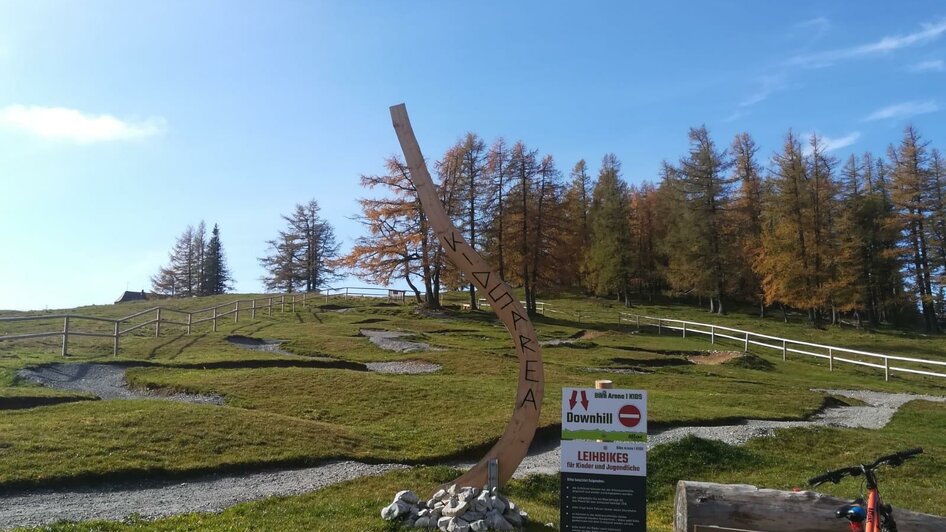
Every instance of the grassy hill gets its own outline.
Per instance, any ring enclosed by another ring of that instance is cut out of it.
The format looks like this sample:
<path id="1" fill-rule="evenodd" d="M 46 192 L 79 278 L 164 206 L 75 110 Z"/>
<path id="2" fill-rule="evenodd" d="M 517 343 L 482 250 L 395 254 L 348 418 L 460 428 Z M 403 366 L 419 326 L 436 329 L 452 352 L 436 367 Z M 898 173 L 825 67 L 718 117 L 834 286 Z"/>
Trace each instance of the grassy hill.
<path id="1" fill-rule="evenodd" d="M 419 312 L 414 307 L 375 300 L 314 299 L 292 311 L 222 320 L 216 333 L 205 323 L 188 336 L 182 327 L 165 325 L 159 338 L 149 326 L 122 340 L 119 357 L 112 357 L 110 339 L 70 339 L 70 360 L 133 364 L 126 377 L 134 387 L 223 395 L 226 407 L 147 400 L 97 401 L 86 395 L 40 388 L 15 378 L 18 368 L 62 361 L 57 338 L 0 343 L 0 488 L 146 475 L 183 477 L 212 470 L 242 470 L 315 463 L 335 458 L 430 463 L 461 456 L 475 458 L 500 435 L 511 409 L 518 366 L 508 335 L 489 311 L 460 311 L 463 294 L 450 294 L 445 312 Z M 549 311 L 534 321 L 541 341 L 581 337 L 575 343 L 544 347 L 546 394 L 541 420 L 544 435 L 557 435 L 562 386 L 591 386 L 595 379 L 610 378 L 619 387 L 648 389 L 651 425 L 714 424 L 740 419 L 805 419 L 824 405 L 825 395 L 811 388 L 853 388 L 946 395 L 946 379 L 895 375 L 886 383 L 878 370 L 844 365 L 829 373 L 823 360 L 795 357 L 783 362 L 777 352 L 752 349 L 755 358 L 716 365 L 692 365 L 687 357 L 713 350 L 742 350 L 739 343 L 711 345 L 706 338 L 663 334 L 617 322 L 619 312 L 628 310 L 614 302 L 573 296 L 548 298 Z M 767 487 L 791 488 L 818 472 L 900 448 L 924 445 L 929 453 L 885 479 L 885 488 L 894 504 L 922 511 L 941 512 L 946 468 L 946 405 L 913 401 L 882 431 L 792 429 L 738 448 L 693 439 L 657 448 L 650 457 L 650 515 L 656 530 L 669 524 L 673 483 L 679 478 L 754 482 Z M 455 473 L 434 467 L 356 481 L 310 495 L 245 504 L 216 516 L 184 516 L 146 525 L 169 528 L 228 528 L 243 521 L 265 529 L 279 518 L 291 528 L 320 529 L 311 515 L 330 515 L 356 530 L 384 530 L 375 515 L 394 491 L 408 485 L 424 491 Z M 868 332 L 847 328 L 817 329 L 772 317 L 763 320 L 746 313 L 714 316 L 688 305 L 656 304 L 629 309 L 640 314 L 705 322 L 791 338 L 883 353 L 946 359 L 945 338 L 891 330 Z M 511 491 L 542 522 L 557 522 L 557 477 L 542 477 L 512 484 Z M 441 364 L 442 372 L 424 375 L 390 375 L 318 365 L 319 356 L 353 363 L 412 360 Z M 405 354 L 381 350 L 358 332 L 364 328 L 405 331 L 435 349 Z M 225 340 L 231 334 L 282 340 L 289 355 L 243 349 Z M 154 301 L 70 309 L 70 313 L 119 318 L 153 306 Z M 195 310 L 252 296 L 231 295 L 160 302 L 180 309 Z M 0 323 L 0 335 L 55 330 L 57 321 Z M 366 502 L 351 500 L 353 493 L 364 494 Z M 139 526 L 107 524 L 104 529 Z"/>

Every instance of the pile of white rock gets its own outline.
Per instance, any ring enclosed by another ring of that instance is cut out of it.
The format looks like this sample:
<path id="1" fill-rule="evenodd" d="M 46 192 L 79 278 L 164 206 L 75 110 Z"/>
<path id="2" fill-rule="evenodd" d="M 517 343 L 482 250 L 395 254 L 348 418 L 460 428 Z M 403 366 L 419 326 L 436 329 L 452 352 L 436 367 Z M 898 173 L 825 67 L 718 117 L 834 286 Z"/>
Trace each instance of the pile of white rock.
<path id="1" fill-rule="evenodd" d="M 436 529 L 446 532 L 459 532 L 508 531 L 520 529 L 528 518 L 527 513 L 521 510 L 513 503 L 500 494 L 495 487 L 491 490 L 470 487 L 458 488 L 455 484 L 446 489 L 440 489 L 428 501 L 421 501 L 414 492 L 407 490 L 400 491 L 396 494 L 392 503 L 381 511 L 382 518 L 389 521 L 400 520 L 404 526 L 422 529 Z"/>

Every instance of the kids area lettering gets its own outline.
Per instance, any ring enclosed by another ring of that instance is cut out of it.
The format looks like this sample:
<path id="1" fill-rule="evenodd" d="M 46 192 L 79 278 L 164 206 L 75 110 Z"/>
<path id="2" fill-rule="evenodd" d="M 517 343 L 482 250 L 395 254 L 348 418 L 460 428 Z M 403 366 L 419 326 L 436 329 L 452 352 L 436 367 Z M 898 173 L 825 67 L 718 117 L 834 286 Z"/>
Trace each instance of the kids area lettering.
<path id="1" fill-rule="evenodd" d="M 579 388 L 564 388 L 562 398 L 562 421 L 560 505 L 560 526 L 562 531 L 579 532 L 646 532 L 647 416 L 646 391 L 634 390 Z"/>
<path id="2" fill-rule="evenodd" d="M 562 399 L 562 440 L 590 440 L 640 442 L 646 442 L 647 428 L 646 402 L 647 396 L 646 391 L 632 390 L 581 388 L 564 388 Z"/>

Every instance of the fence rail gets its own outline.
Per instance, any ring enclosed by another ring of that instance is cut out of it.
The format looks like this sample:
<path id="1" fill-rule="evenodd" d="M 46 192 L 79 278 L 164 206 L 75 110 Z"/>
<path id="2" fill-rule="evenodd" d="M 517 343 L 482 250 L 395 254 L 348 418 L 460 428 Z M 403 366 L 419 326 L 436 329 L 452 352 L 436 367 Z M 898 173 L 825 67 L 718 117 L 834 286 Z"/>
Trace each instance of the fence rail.
<path id="1" fill-rule="evenodd" d="M 61 356 L 67 356 L 70 337 L 92 337 L 113 338 L 112 355 L 118 356 L 121 337 L 142 328 L 154 326 L 154 337 L 160 336 L 162 325 L 172 325 L 186 328 L 186 333 L 191 334 L 193 326 L 211 321 L 211 330 L 216 333 L 219 320 L 232 316 L 235 323 L 239 321 L 241 315 L 256 319 L 257 313 L 265 310 L 268 316 L 272 315 L 274 306 L 281 312 L 295 312 L 299 303 L 303 309 L 316 298 L 335 296 L 352 297 L 381 297 L 404 302 L 404 291 L 365 287 L 342 287 L 327 289 L 321 292 L 267 296 L 258 298 L 234 300 L 211 307 L 190 311 L 160 306 L 147 309 L 119 318 L 107 318 L 66 313 L 29 316 L 0 317 L 0 326 L 6 323 L 37 321 L 61 320 L 63 328 L 53 331 L 33 332 L 0 336 L 0 341 L 9 341 L 48 337 L 61 337 Z M 113 324 L 111 333 L 76 329 L 76 321 L 88 321 Z M 140 323 L 130 323 L 141 316 L 154 316 Z M 183 316 L 185 320 L 169 319 L 168 314 Z"/>
<path id="2" fill-rule="evenodd" d="M 709 336 L 710 342 L 715 345 L 717 338 L 733 340 L 742 344 L 744 351 L 748 351 L 750 346 L 757 346 L 780 351 L 783 360 L 787 360 L 789 354 L 796 354 L 828 360 L 829 371 L 834 371 L 836 363 L 844 363 L 884 370 L 885 380 L 889 380 L 892 373 L 897 372 L 942 378 L 946 378 L 946 362 L 909 357 L 889 355 L 783 338 L 717 325 L 683 320 L 654 317 L 622 312 L 619 319 L 623 323 L 633 323 L 640 329 L 644 327 L 652 327 L 661 335 L 664 330 L 681 332 L 684 338 L 689 334 L 699 334 Z M 926 366 L 919 368 L 891 364 L 891 362 Z"/>

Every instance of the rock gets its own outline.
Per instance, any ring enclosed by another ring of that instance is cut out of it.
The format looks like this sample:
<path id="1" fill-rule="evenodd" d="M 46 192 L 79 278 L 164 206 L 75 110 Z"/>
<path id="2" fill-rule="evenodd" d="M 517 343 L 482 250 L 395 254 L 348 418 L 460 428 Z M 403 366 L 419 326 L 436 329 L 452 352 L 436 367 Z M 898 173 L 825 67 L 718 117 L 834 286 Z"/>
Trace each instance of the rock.
<path id="1" fill-rule="evenodd" d="M 419 498 L 413 491 L 407 490 L 402 490 L 396 494 L 394 500 L 397 501 L 402 501 L 406 503 L 411 505 L 419 503 Z"/>
<path id="2" fill-rule="evenodd" d="M 431 510 L 426 508 L 418 510 L 418 517 L 427 517 L 431 514 Z"/>
<path id="3" fill-rule="evenodd" d="M 444 516 L 454 517 L 463 515 L 469 507 L 469 503 L 463 500 L 460 500 L 455 503 L 451 500 L 451 504 L 445 507 L 443 511 Z"/>
<path id="4" fill-rule="evenodd" d="M 463 515 L 463 519 L 471 523 L 475 521 L 483 519 L 485 515 L 483 512 L 467 510 Z"/>
<path id="5" fill-rule="evenodd" d="M 448 517 L 442 517 L 437 520 L 437 526 L 440 530 L 444 531 L 448 531 L 448 527 L 452 522 L 454 518 Z"/>
<path id="6" fill-rule="evenodd" d="M 419 517 L 413 524 L 413 528 L 431 528 L 430 520 L 426 517 Z"/>
<path id="7" fill-rule="evenodd" d="M 498 513 L 502 514 L 506 510 L 507 506 L 501 497 L 494 496 L 490 498 L 490 500 L 492 509 L 495 509 Z"/>
<path id="8" fill-rule="evenodd" d="M 499 513 L 496 510 L 488 512 L 484 520 L 489 529 L 499 531 L 511 531 L 515 528 Z"/>
<path id="9" fill-rule="evenodd" d="M 485 532 L 489 529 L 484 520 L 480 519 L 481 520 L 472 521 L 470 524 L 470 532 Z"/>
<path id="10" fill-rule="evenodd" d="M 528 522 L 529 518 L 528 513 L 524 511 L 520 510 L 519 513 L 519 514 L 522 519 L 524 523 Z"/>
<path id="11" fill-rule="evenodd" d="M 431 512 L 429 516 L 431 521 L 431 523 L 437 523 L 437 522 L 442 516 L 442 507 L 438 507 L 431 510 Z"/>
<path id="12" fill-rule="evenodd" d="M 503 518 L 509 522 L 513 526 L 517 528 L 521 527 L 523 524 L 523 519 L 517 511 L 509 509 L 503 514 Z"/>
<path id="13" fill-rule="evenodd" d="M 448 532 L 469 532 L 470 526 L 468 522 L 464 520 L 459 518 L 454 518 L 450 523 L 447 528 Z"/>
<path id="14" fill-rule="evenodd" d="M 473 504 L 473 510 L 481 512 L 486 512 L 492 509 L 492 502 L 488 493 L 484 491 L 479 494 L 475 500 Z"/>
<path id="15" fill-rule="evenodd" d="M 439 489 L 432 497 L 431 500 L 438 500 L 442 499 L 447 495 L 447 491 L 443 489 Z"/>
<path id="16" fill-rule="evenodd" d="M 456 484 L 451 484 L 447 489 L 447 493 L 452 496 L 457 495 L 458 489 Z"/>
<path id="17" fill-rule="evenodd" d="M 386 520 L 394 520 L 401 516 L 410 513 L 411 507 L 399 501 L 395 501 L 390 505 L 384 508 L 381 512 L 381 517 Z"/>

